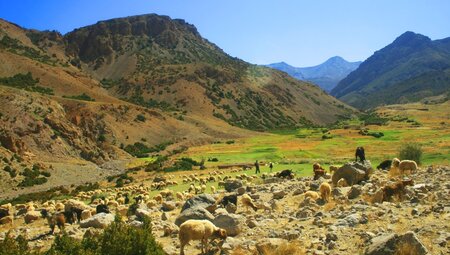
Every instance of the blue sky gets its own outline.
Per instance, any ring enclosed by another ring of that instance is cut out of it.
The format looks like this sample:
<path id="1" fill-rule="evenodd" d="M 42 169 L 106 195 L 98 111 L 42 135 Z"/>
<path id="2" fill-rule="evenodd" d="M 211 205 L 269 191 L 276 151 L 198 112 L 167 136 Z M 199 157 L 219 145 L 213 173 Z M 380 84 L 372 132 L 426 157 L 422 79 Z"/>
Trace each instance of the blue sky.
<path id="1" fill-rule="evenodd" d="M 58 30 L 63 33 L 69 32 L 75 28 L 92 24 L 100 20 L 149 13 L 155 13 L 183 19 L 195 25 L 203 36 L 216 44 L 231 55 L 255 64 L 265 64 L 284 61 L 295 66 L 308 66 L 318 64 L 333 56 L 338 55 L 350 61 L 364 60 L 376 51 L 390 43 L 398 36 L 408 30 L 426 35 L 433 39 L 440 39 L 450 36 L 450 1 L 446 0 L 317 0 L 224 0 L 220 1 L 208 0 L 62 0 L 1 0 L 0 5 L 0 17 L 27 28 Z"/>

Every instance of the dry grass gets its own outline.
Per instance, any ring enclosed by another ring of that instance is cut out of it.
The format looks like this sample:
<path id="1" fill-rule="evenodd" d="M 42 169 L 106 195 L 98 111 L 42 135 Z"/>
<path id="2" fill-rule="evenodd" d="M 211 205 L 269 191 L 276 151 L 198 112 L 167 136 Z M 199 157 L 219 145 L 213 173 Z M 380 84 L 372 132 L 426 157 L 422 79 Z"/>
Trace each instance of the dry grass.
<path id="1" fill-rule="evenodd" d="M 263 248 L 261 252 L 255 251 L 251 251 L 244 249 L 240 247 L 237 248 L 232 251 L 231 255 L 289 255 L 305 255 L 306 253 L 305 249 L 303 248 L 301 243 L 297 241 L 294 241 L 289 243 L 280 245 L 280 246 L 275 249 L 267 248 Z"/>
<path id="2" fill-rule="evenodd" d="M 411 244 L 405 243 L 399 243 L 396 250 L 395 255 L 419 255 L 420 253 L 416 250 L 415 249 Z"/>

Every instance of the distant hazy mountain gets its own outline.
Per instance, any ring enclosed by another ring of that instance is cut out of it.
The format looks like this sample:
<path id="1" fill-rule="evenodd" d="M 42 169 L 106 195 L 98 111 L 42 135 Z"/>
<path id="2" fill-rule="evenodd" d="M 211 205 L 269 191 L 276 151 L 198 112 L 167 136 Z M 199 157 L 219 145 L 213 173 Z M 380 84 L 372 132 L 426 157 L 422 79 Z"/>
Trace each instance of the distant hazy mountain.
<path id="1" fill-rule="evenodd" d="M 316 66 L 299 68 L 300 67 L 294 67 L 284 62 L 270 64 L 268 66 L 285 72 L 294 77 L 301 80 L 305 80 L 310 81 L 318 85 L 323 89 L 327 91 L 331 90 L 345 77 L 359 66 L 361 62 L 349 62 L 338 56 L 336 56 L 329 59 L 321 64 Z"/>
<path id="2" fill-rule="evenodd" d="M 392 43 L 375 53 L 365 61 L 361 65 L 338 84 L 331 92 L 331 94 L 353 106 L 363 109 L 371 108 L 383 104 L 389 104 L 404 103 L 418 101 L 427 97 L 445 94 L 449 95 L 450 87 L 450 38 L 432 41 L 429 37 L 411 32 L 406 32 L 400 36 Z"/>

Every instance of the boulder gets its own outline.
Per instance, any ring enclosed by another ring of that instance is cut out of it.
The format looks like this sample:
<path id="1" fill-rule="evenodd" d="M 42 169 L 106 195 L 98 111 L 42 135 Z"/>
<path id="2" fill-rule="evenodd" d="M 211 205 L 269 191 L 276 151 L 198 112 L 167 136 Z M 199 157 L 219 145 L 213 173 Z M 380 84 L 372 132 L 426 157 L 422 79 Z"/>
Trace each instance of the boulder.
<path id="1" fill-rule="evenodd" d="M 204 220 L 210 220 L 211 222 L 214 220 L 214 216 L 208 211 L 204 208 L 200 206 L 195 206 L 197 207 L 192 207 L 185 210 L 176 218 L 175 223 L 178 227 L 179 226 L 186 221 L 191 219 Z"/>
<path id="2" fill-rule="evenodd" d="M 237 210 L 237 206 L 232 203 L 228 203 L 230 204 L 227 204 L 225 208 L 228 213 L 235 213 Z"/>
<path id="3" fill-rule="evenodd" d="M 360 183 L 361 181 L 368 180 L 371 173 L 373 173 L 373 169 L 371 165 L 370 161 L 366 160 L 362 162 L 350 162 L 345 164 L 337 170 L 335 172 L 332 177 L 332 181 L 335 186 L 342 177 L 346 180 L 349 185 L 352 185 Z"/>
<path id="4" fill-rule="evenodd" d="M 196 196 L 195 196 L 187 200 L 184 204 L 181 211 L 182 212 L 190 208 L 195 207 L 199 207 L 206 208 L 216 203 L 216 201 L 213 196 L 212 196 L 208 194 L 201 194 Z"/>
<path id="5" fill-rule="evenodd" d="M 353 227 L 359 224 L 362 220 L 362 218 L 360 214 L 356 213 L 352 214 L 351 214 L 342 219 L 340 219 L 334 224 L 337 226 L 342 226 Z"/>
<path id="6" fill-rule="evenodd" d="M 88 228 L 90 227 L 104 229 L 111 224 L 114 220 L 114 214 L 100 213 L 95 215 L 90 218 L 80 222 L 80 227 L 83 228 Z"/>
<path id="7" fill-rule="evenodd" d="M 151 213 L 147 210 L 139 208 L 137 209 L 136 210 L 135 215 L 138 217 L 136 218 L 142 221 L 146 218 L 150 218 L 151 217 Z"/>
<path id="8" fill-rule="evenodd" d="M 347 194 L 348 199 L 354 199 L 361 195 L 362 191 L 362 189 L 360 185 L 353 185 L 350 189 L 348 193 Z"/>
<path id="9" fill-rule="evenodd" d="M 243 187 L 243 184 L 241 180 L 235 179 L 230 179 L 225 181 L 224 187 L 227 192 L 231 192 L 241 187 Z"/>
<path id="10" fill-rule="evenodd" d="M 372 195 L 372 199 L 371 202 L 374 203 L 382 203 L 383 201 L 384 193 L 382 189 L 381 188 L 379 189 Z"/>
<path id="11" fill-rule="evenodd" d="M 26 224 L 28 224 L 37 220 L 41 217 L 41 213 L 38 211 L 31 211 L 26 213 L 24 219 Z"/>
<path id="12" fill-rule="evenodd" d="M 162 206 L 162 210 L 165 211 L 171 211 L 175 209 L 176 207 L 176 203 L 173 201 L 167 201 L 163 202 Z"/>
<path id="13" fill-rule="evenodd" d="M 403 254 L 407 254 L 424 255 L 429 253 L 426 248 L 411 230 L 402 235 L 393 234 L 389 234 L 376 237 L 371 240 L 372 244 L 365 250 L 365 255 L 386 255 Z M 406 252 L 408 253 L 401 253 Z"/>
<path id="14" fill-rule="evenodd" d="M 227 235 L 231 236 L 235 236 L 241 233 L 243 224 L 244 222 L 244 217 L 234 214 L 222 214 L 217 216 L 216 216 L 213 221 L 213 222 L 217 227 L 225 229 L 227 231 Z"/>
<path id="15" fill-rule="evenodd" d="M 287 193 L 283 190 L 276 190 L 278 191 L 274 191 L 273 194 L 273 198 L 276 199 L 280 199 L 284 198 L 284 197 L 286 194 Z"/>

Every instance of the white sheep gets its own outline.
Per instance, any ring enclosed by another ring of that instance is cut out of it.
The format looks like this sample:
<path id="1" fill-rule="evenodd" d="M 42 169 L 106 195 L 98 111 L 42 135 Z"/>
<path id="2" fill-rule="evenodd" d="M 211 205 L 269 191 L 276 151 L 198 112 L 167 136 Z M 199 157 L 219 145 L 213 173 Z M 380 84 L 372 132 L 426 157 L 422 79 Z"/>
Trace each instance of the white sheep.
<path id="1" fill-rule="evenodd" d="M 227 235 L 226 230 L 216 227 L 214 224 L 207 220 L 189 220 L 181 224 L 179 232 L 180 248 L 180 255 L 184 255 L 184 249 L 185 245 L 189 243 L 189 241 L 194 240 L 201 240 L 202 245 L 201 250 L 203 255 L 208 249 L 208 239 L 216 239 L 214 238 L 226 239 Z"/>

